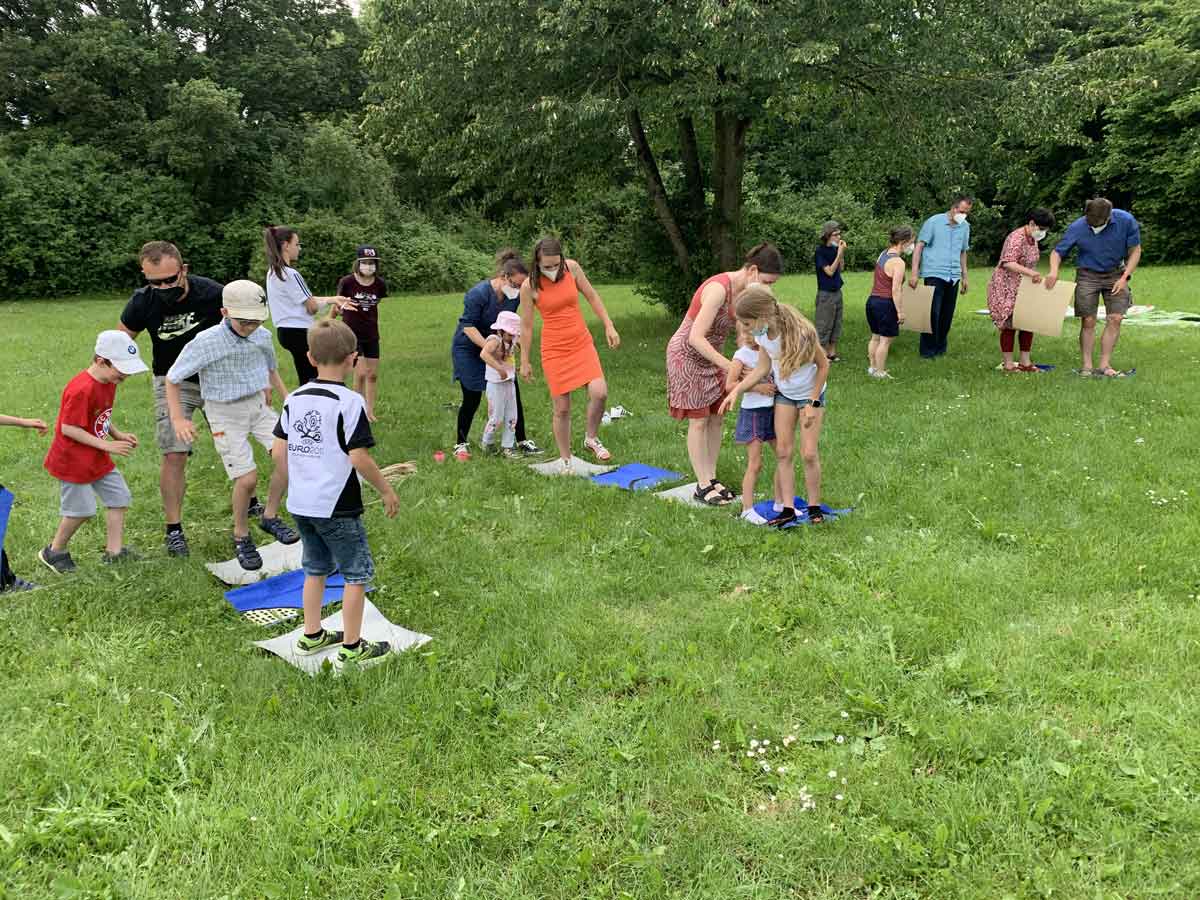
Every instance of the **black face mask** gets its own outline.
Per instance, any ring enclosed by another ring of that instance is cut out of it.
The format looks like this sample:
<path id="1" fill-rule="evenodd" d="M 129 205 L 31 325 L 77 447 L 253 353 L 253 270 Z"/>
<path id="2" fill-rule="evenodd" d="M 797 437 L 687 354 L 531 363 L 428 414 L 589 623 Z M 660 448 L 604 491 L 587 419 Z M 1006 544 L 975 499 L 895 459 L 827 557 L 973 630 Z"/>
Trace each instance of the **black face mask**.
<path id="1" fill-rule="evenodd" d="M 182 298 L 184 294 L 184 288 L 181 286 L 170 288 L 152 288 L 152 296 L 157 301 L 166 304 L 171 304 L 179 302 Z"/>

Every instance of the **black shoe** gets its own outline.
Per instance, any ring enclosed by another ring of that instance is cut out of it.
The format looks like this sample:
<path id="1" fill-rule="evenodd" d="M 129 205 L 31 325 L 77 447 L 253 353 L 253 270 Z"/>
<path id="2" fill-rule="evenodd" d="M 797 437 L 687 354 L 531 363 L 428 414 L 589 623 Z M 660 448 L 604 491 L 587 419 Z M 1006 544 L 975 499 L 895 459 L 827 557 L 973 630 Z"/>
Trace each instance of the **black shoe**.
<path id="1" fill-rule="evenodd" d="M 165 544 L 168 556 L 184 558 L 190 556 L 190 550 L 184 532 L 181 530 L 166 533 Z"/>
<path id="2" fill-rule="evenodd" d="M 260 518 L 264 515 L 265 509 L 264 505 L 256 498 L 253 498 L 253 500 L 249 506 L 247 512 L 248 518 Z"/>
<path id="3" fill-rule="evenodd" d="M 11 593 L 29 591 L 38 589 L 39 585 L 25 580 L 15 576 L 11 583 L 0 588 L 0 593 Z"/>
<path id="4" fill-rule="evenodd" d="M 775 528 L 782 528 L 797 521 L 797 517 L 794 509 L 788 508 L 778 513 L 766 522 L 767 526 Z"/>
<path id="5" fill-rule="evenodd" d="M 103 564 L 114 564 L 140 561 L 141 556 L 134 551 L 127 547 L 123 547 L 116 554 L 105 552 L 102 558 Z"/>
<path id="6" fill-rule="evenodd" d="M 522 453 L 527 456 L 534 456 L 544 454 L 544 450 L 537 445 L 533 440 L 527 439 L 517 443 L 516 448 Z"/>
<path id="7" fill-rule="evenodd" d="M 76 566 L 68 551 L 64 550 L 59 552 L 53 551 L 50 545 L 38 552 L 38 559 L 57 574 L 66 574 L 74 571 Z"/>
<path id="8" fill-rule="evenodd" d="M 251 537 L 249 535 L 241 538 L 234 537 L 234 547 L 237 561 L 244 570 L 253 571 L 263 568 L 263 561 Z"/>
<path id="9" fill-rule="evenodd" d="M 259 525 L 262 530 L 269 534 L 282 544 L 291 546 L 301 539 L 298 532 L 287 525 L 279 517 L 271 518 L 262 517 L 259 521 Z"/>

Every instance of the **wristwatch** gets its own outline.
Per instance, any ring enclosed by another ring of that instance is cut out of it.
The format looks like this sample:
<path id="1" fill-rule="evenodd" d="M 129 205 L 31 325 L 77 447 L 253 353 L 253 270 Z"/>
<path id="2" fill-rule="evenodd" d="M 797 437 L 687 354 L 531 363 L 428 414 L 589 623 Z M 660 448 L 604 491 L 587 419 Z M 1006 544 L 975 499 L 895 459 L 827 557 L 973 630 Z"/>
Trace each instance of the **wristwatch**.
<path id="1" fill-rule="evenodd" d="M 814 408 L 823 408 L 823 403 L 820 399 L 810 400 L 810 405 Z"/>

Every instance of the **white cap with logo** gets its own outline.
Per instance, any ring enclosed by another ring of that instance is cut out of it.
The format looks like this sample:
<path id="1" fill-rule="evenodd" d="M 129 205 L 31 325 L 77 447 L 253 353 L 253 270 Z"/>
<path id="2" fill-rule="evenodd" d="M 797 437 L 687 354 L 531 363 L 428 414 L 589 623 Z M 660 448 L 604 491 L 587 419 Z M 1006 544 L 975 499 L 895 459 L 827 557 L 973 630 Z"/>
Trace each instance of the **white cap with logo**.
<path id="1" fill-rule="evenodd" d="M 119 330 L 107 330 L 98 335 L 95 346 L 95 355 L 107 360 L 119 371 L 127 376 L 148 371 L 148 367 L 140 357 L 138 346 L 128 334 Z"/>
<path id="2" fill-rule="evenodd" d="M 265 292 L 261 286 L 251 280 L 236 280 L 225 285 L 222 294 L 222 303 L 229 316 L 235 318 L 263 321 L 269 318 L 269 309 Z"/>

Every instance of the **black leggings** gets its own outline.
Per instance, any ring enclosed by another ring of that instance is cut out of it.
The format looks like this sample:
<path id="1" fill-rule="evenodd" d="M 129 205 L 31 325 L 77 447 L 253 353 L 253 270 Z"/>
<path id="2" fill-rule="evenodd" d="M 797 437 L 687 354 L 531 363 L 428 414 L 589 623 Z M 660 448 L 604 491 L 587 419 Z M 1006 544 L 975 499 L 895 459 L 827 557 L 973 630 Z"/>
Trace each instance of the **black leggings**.
<path id="1" fill-rule="evenodd" d="M 471 425 L 482 399 L 484 392 L 469 390 L 460 382 L 463 398 L 458 415 L 457 432 L 457 443 L 467 443 Z M 519 388 L 519 382 L 514 381 L 518 414 L 516 426 L 516 439 L 518 443 L 526 441 L 525 418 Z"/>
<path id="2" fill-rule="evenodd" d="M 280 345 L 291 354 L 300 386 L 317 378 L 317 369 L 308 361 L 307 329 L 303 328 L 283 327 L 277 327 L 276 332 Z"/>

